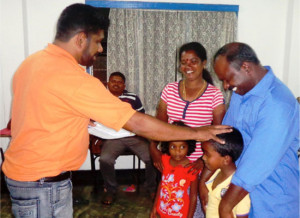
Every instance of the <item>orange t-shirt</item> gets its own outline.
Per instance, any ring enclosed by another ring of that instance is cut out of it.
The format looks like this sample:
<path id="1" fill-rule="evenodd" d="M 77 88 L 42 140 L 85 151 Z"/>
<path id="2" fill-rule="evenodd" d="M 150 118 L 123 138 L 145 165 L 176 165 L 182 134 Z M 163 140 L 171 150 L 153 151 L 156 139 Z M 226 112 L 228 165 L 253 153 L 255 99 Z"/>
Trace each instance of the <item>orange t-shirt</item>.
<path id="1" fill-rule="evenodd" d="M 89 135 L 87 128 L 90 119 L 95 120 L 109 127 L 119 130 L 131 117 L 135 112 L 128 103 L 123 102 L 109 92 L 102 84 L 99 80 L 86 73 L 84 69 L 80 66 L 71 54 L 56 45 L 49 44 L 47 48 L 28 57 L 20 66 L 16 72 L 13 79 L 13 93 L 14 95 L 12 107 L 12 140 L 5 154 L 5 160 L 2 166 L 2 170 L 8 178 L 20 181 L 34 181 L 44 177 L 54 176 L 59 174 L 64 171 L 78 170 L 87 157 Z"/>

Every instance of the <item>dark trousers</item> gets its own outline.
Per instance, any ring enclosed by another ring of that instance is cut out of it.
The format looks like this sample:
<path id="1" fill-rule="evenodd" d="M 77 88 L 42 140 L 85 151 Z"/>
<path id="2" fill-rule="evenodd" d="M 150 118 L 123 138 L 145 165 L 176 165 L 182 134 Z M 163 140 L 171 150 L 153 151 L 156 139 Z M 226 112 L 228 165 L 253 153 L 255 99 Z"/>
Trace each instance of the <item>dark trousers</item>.
<path id="1" fill-rule="evenodd" d="M 115 160 L 127 149 L 131 150 L 135 154 L 145 163 L 145 188 L 150 192 L 155 192 L 156 186 L 156 171 L 152 163 L 149 151 L 149 141 L 139 136 L 135 136 L 131 137 L 127 137 L 118 139 L 105 140 L 101 148 L 100 166 L 100 170 L 104 181 L 105 188 L 110 192 L 116 192 L 118 187 L 116 179 L 114 164 L 115 166 Z"/>

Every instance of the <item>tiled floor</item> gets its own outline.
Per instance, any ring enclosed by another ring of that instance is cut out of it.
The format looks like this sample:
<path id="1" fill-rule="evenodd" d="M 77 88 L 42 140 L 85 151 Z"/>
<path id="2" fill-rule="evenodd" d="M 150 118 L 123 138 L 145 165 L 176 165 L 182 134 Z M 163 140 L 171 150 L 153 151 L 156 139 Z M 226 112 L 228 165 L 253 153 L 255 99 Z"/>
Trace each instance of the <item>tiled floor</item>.
<path id="1" fill-rule="evenodd" d="M 107 218 L 114 217 L 122 218 L 120 217 L 137 218 L 144 218 L 149 217 L 152 206 L 152 202 L 148 194 L 143 190 L 142 185 L 139 192 L 128 193 L 121 190 L 125 185 L 128 175 L 131 173 L 126 173 L 126 175 L 121 175 L 117 175 L 117 177 L 122 177 L 122 179 L 118 179 L 121 184 L 119 189 L 118 196 L 114 204 L 110 206 L 103 205 L 101 202 L 103 192 L 101 187 L 102 182 L 100 180 L 100 188 L 96 191 L 94 188 L 92 180 L 87 181 L 85 180 L 79 180 L 83 178 L 87 178 L 87 176 L 78 174 L 76 176 L 73 180 L 73 198 L 77 200 L 88 200 L 88 202 L 78 202 L 82 204 L 73 204 L 74 213 L 74 217 L 81 218 Z M 3 189 L 3 183 L 2 185 L 0 207 L 1 207 L 0 218 L 6 218 L 13 217 L 11 213 L 11 204 L 8 193 L 4 185 Z M 4 181 L 1 179 L 2 183 Z"/>

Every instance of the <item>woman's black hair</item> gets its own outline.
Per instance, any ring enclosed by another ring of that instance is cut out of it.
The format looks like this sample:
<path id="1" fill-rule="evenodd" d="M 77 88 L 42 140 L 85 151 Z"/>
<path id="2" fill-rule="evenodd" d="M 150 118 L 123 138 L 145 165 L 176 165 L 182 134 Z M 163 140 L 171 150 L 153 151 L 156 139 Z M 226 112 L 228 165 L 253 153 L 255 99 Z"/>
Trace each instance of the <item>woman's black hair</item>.
<path id="1" fill-rule="evenodd" d="M 196 141 L 194 140 L 185 140 L 185 141 L 188 145 L 188 149 L 187 156 L 191 155 L 195 150 L 196 146 Z M 161 151 L 162 153 L 170 155 L 169 150 L 169 142 L 167 141 L 166 143 L 166 141 L 161 143 Z M 172 125 L 183 126 L 187 127 L 187 125 L 186 125 L 181 121 L 176 121 L 172 123 Z M 179 139 L 178 141 L 180 141 Z"/>
<path id="2" fill-rule="evenodd" d="M 181 46 L 179 50 L 179 60 L 181 60 L 182 53 L 188 51 L 194 51 L 199 58 L 203 61 L 207 60 L 207 55 L 206 50 L 203 45 L 198 42 L 189 42 L 191 43 L 187 43 Z M 209 83 L 213 85 L 213 81 L 211 76 L 210 75 L 209 71 L 205 69 L 203 69 L 203 71 L 202 76 L 204 80 L 208 83 Z"/>

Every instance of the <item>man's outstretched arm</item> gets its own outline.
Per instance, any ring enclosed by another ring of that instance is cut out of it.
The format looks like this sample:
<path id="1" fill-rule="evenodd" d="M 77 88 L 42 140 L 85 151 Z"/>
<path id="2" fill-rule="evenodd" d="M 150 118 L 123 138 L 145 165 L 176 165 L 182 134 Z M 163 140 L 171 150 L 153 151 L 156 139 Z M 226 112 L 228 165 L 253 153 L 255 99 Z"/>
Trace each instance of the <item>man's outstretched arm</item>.
<path id="1" fill-rule="evenodd" d="M 161 141 L 182 140 L 190 140 L 205 141 L 211 139 L 221 143 L 225 143 L 215 136 L 218 134 L 230 132 L 232 131 L 230 126 L 217 125 L 215 126 L 206 126 L 195 128 L 175 126 L 159 120 L 151 116 L 137 112 L 124 124 L 123 128 L 139 135 L 153 140 Z"/>

